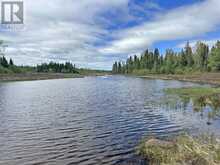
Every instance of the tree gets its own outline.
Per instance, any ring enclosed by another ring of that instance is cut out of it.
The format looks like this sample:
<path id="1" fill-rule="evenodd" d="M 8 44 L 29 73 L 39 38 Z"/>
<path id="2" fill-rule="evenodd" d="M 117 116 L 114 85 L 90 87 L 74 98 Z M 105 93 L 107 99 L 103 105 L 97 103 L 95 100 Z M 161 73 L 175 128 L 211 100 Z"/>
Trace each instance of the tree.
<path id="1" fill-rule="evenodd" d="M 217 41 L 216 45 L 213 47 L 212 47 L 210 55 L 208 61 L 209 64 L 208 65 L 211 69 L 212 70 L 216 71 L 220 71 L 220 41 Z"/>
<path id="2" fill-rule="evenodd" d="M 144 69 L 149 69 L 150 65 L 149 66 L 150 61 L 150 57 L 148 49 L 144 52 L 143 58 L 143 62 L 142 62 L 144 66 Z"/>
<path id="3" fill-rule="evenodd" d="M 198 42 L 196 46 L 196 52 L 195 61 L 197 68 L 204 70 L 206 70 L 207 69 L 208 59 L 209 48 L 208 45 L 205 44 L 201 42 Z"/>
<path id="4" fill-rule="evenodd" d="M 10 57 L 9 65 L 12 66 L 14 65 L 14 63 L 12 59 Z"/>
<path id="5" fill-rule="evenodd" d="M 140 69 L 140 63 L 139 59 L 135 54 L 134 59 L 134 69 Z"/>
<path id="6" fill-rule="evenodd" d="M 187 42 L 187 43 L 184 49 L 185 49 L 185 53 L 184 51 L 186 57 L 187 65 L 190 67 L 192 67 L 194 64 L 193 54 L 192 49 L 190 46 L 189 42 Z"/>
<path id="7" fill-rule="evenodd" d="M 187 57 L 185 52 L 183 51 L 185 50 L 181 50 L 180 55 L 179 53 L 180 59 L 180 63 L 181 67 L 186 67 L 187 65 Z"/>
<path id="8" fill-rule="evenodd" d="M 63 73 L 78 73 L 77 69 L 76 69 L 72 63 L 68 62 L 64 63 L 66 64 L 62 64 L 51 62 L 49 64 L 45 63 L 41 64 L 42 65 L 37 65 L 37 72 L 48 72 Z"/>
<path id="9" fill-rule="evenodd" d="M 7 60 L 4 56 L 0 59 L 0 63 L 2 66 L 7 68 L 9 65 Z"/>
<path id="10" fill-rule="evenodd" d="M 112 71 L 114 74 L 118 73 L 118 65 L 116 61 L 113 65 Z"/>
<path id="11" fill-rule="evenodd" d="M 134 61 L 133 63 L 133 58 L 130 56 L 126 63 L 128 71 L 128 73 L 132 73 L 132 72 L 134 68 L 133 69 L 133 65 Z"/>
<path id="12" fill-rule="evenodd" d="M 118 73 L 122 73 L 122 67 L 121 62 L 118 62 Z"/>
<path id="13" fill-rule="evenodd" d="M 159 59 L 160 57 L 159 50 L 157 47 L 154 51 L 153 65 L 153 68 L 154 72 L 158 72 L 157 71 L 159 67 Z"/>
<path id="14" fill-rule="evenodd" d="M 162 72 L 168 73 L 172 73 L 174 69 L 175 61 L 175 55 L 173 50 L 171 49 L 167 49 L 166 52 L 164 62 L 165 66 L 164 67 L 165 70 Z"/>
<path id="15" fill-rule="evenodd" d="M 196 45 L 195 53 L 190 46 L 189 42 L 187 42 L 185 47 L 179 52 L 175 52 L 171 49 L 167 49 L 164 56 L 159 54 L 159 49 L 155 49 L 153 52 L 146 50 L 139 58 L 136 54 L 132 57 L 129 57 L 126 61 L 126 63 L 120 62 L 114 63 L 112 69 L 114 73 L 130 73 L 135 72 L 139 70 L 143 70 L 143 72 L 137 72 L 140 73 L 154 73 L 163 73 L 172 74 L 177 73 L 181 74 L 182 73 L 200 70 L 204 71 L 211 70 L 220 71 L 220 40 L 213 47 L 209 53 L 209 47 L 206 43 L 198 42 Z"/>

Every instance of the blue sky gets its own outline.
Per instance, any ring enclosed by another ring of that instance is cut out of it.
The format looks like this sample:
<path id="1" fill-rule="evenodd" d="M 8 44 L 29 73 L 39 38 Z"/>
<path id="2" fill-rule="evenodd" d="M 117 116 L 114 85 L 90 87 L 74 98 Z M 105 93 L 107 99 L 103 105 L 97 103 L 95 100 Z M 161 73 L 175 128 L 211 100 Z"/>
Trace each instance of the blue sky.
<path id="1" fill-rule="evenodd" d="M 24 0 L 25 16 L 24 30 L 8 30 L 6 31 L 0 30 L 0 39 L 3 39 L 8 46 L 5 53 L 8 58 L 13 58 L 16 64 L 23 65 L 35 65 L 44 62 L 54 61 L 59 62 L 69 61 L 75 63 L 78 67 L 82 67 L 100 69 L 111 69 L 112 63 L 119 60 L 126 60 L 127 57 L 135 54 L 140 55 L 144 50 L 149 49 L 159 48 L 162 54 L 166 48 L 172 48 L 178 52 L 188 40 L 193 48 L 198 40 L 205 42 L 211 46 L 220 38 L 220 0 L 116 0 L 42 0 Z"/>

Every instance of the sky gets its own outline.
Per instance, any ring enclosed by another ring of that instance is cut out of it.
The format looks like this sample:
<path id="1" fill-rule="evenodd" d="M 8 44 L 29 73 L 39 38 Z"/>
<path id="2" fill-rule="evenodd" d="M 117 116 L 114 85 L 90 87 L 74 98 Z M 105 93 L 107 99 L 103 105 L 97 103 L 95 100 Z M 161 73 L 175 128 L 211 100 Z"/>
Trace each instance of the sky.
<path id="1" fill-rule="evenodd" d="M 58 62 L 64 62 L 68 61 L 74 63 L 78 67 L 82 67 L 96 69 L 103 69 L 110 70 L 114 61 L 124 61 L 131 55 L 139 55 L 147 49 L 153 50 L 155 48 L 159 48 L 162 55 L 166 48 L 172 48 L 177 51 L 184 47 L 185 44 L 188 40 L 193 47 L 198 40 L 205 42 L 211 46 L 220 38 L 220 0 L 64 0 L 23 0 L 24 4 L 24 24 L 22 29 L 0 29 L 0 40 L 4 40 L 7 47 L 5 51 L 6 58 L 13 58 L 16 65 L 35 65 L 40 63 L 53 61 Z"/>

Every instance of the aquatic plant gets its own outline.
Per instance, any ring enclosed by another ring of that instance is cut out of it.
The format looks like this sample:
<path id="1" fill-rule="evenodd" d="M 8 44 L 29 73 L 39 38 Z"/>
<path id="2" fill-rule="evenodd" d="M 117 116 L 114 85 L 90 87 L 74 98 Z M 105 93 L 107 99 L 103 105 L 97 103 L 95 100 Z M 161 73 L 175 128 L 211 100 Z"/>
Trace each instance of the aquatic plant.
<path id="1" fill-rule="evenodd" d="M 220 116 L 220 88 L 204 87 L 198 87 L 194 88 L 182 88 L 166 89 L 165 91 L 167 95 L 172 96 L 177 96 L 177 98 L 170 99 L 167 101 L 167 105 L 171 105 L 173 107 L 174 104 L 178 104 L 182 105 L 182 107 L 186 108 L 188 104 L 192 103 L 193 107 L 193 109 L 192 110 L 197 113 L 200 113 L 200 116 L 204 116 L 206 114 L 208 119 L 207 124 L 211 124 L 211 120 L 216 118 Z M 207 108 L 208 106 L 209 111 L 206 113 L 204 113 L 205 108 Z M 170 101 L 171 99 L 172 101 L 172 102 Z"/>
<path id="2" fill-rule="evenodd" d="M 165 90 L 166 93 L 169 94 L 174 94 L 184 97 L 184 96 L 186 97 L 197 98 L 203 96 L 218 94 L 220 94 L 220 88 L 208 87 L 191 87 L 189 88 L 170 88 Z"/>
<path id="3" fill-rule="evenodd" d="M 214 136 L 210 135 L 202 135 L 197 137 L 193 137 L 186 134 L 182 135 L 180 135 L 171 139 L 172 140 L 162 140 L 153 138 L 149 138 L 145 140 L 141 143 L 137 149 L 138 154 L 139 154 L 148 160 L 149 164 L 150 165 L 219 165 L 220 163 L 220 143 Z"/>

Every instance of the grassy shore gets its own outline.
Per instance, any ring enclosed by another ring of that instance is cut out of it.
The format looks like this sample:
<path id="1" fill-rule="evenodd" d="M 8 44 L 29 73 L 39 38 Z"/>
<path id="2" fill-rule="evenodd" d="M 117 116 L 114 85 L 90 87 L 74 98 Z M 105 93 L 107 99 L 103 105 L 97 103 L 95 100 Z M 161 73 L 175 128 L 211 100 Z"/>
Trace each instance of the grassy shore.
<path id="1" fill-rule="evenodd" d="M 56 79 L 76 78 L 82 78 L 86 76 L 99 76 L 108 75 L 112 72 L 106 71 L 91 70 L 85 69 L 79 69 L 79 74 L 67 73 L 47 73 L 31 72 L 12 73 L 0 73 L 0 82 L 9 81 L 24 81 L 39 80 Z"/>
<path id="2" fill-rule="evenodd" d="M 17 74 L 0 74 L 0 80 L 1 82 L 8 81 L 21 81 L 38 80 L 55 79 L 73 78 L 81 78 L 85 76 L 78 74 L 71 74 L 55 73 L 19 73 Z"/>
<path id="3" fill-rule="evenodd" d="M 204 96 L 208 96 L 218 94 L 220 94 L 220 88 L 218 87 L 219 88 L 209 87 L 192 87 L 188 88 L 170 88 L 165 90 L 166 93 L 169 94 L 173 94 L 185 97 L 196 98 Z"/>
<path id="4" fill-rule="evenodd" d="M 142 78 L 155 79 L 172 80 L 186 81 L 200 83 L 204 83 L 216 85 L 220 85 L 220 73 L 194 73 L 190 74 L 176 75 L 157 74 L 142 75 L 138 76 Z"/>
<path id="5" fill-rule="evenodd" d="M 143 141 L 137 149 L 138 153 L 148 160 L 149 164 L 150 165 L 219 165 L 220 163 L 220 143 L 218 139 L 211 135 L 209 136 L 205 135 L 197 136 L 199 137 L 194 137 L 184 134 L 186 135 L 180 135 L 171 139 L 167 140 L 163 140 L 152 138 Z"/>
<path id="6" fill-rule="evenodd" d="M 220 165 L 220 140 L 212 135 L 202 135 L 194 137 L 189 135 L 183 134 L 179 134 L 181 135 L 164 140 L 153 138 L 149 138 L 144 140 L 139 146 L 137 150 L 140 155 L 144 157 L 148 161 L 149 165 Z M 208 113 L 208 120 L 207 124 L 211 124 L 211 119 L 215 119 L 219 115 L 220 101 L 220 87 L 190 87 L 188 88 L 175 88 L 165 89 L 165 94 L 170 95 L 179 96 L 184 103 L 192 101 L 193 107 L 193 112 L 203 112 L 204 107 L 208 106 L 212 109 Z M 220 73 L 203 73 L 205 74 L 181 75 L 155 75 L 141 76 L 145 78 L 155 79 L 174 80 L 187 81 L 201 83 L 207 83 L 216 85 L 220 85 Z"/>

